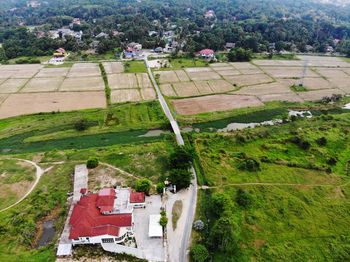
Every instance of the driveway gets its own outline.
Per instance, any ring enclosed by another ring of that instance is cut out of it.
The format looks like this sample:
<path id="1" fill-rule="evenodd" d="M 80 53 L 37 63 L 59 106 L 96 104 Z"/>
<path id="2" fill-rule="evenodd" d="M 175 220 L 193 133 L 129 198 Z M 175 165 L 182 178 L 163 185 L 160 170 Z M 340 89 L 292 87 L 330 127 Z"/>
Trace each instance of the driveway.
<path id="1" fill-rule="evenodd" d="M 165 261 L 165 251 L 163 245 L 163 239 L 152 239 L 148 237 L 149 221 L 149 215 L 160 214 L 160 209 L 162 205 L 160 195 L 154 195 L 146 198 L 146 208 L 134 209 L 134 229 L 137 246 L 137 248 L 141 249 L 148 260 L 153 261 Z"/>

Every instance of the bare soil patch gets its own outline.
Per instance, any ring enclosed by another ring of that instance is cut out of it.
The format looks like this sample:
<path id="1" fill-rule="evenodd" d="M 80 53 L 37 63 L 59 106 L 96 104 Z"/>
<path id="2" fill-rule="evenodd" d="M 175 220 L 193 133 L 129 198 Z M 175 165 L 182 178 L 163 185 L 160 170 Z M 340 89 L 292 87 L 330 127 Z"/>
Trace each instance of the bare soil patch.
<path id="1" fill-rule="evenodd" d="M 178 96 L 177 95 L 174 90 L 171 84 L 162 84 L 164 85 L 160 85 L 160 88 L 162 92 L 165 96 L 172 97 Z"/>
<path id="2" fill-rule="evenodd" d="M 276 78 L 299 78 L 303 76 L 303 68 L 301 67 L 290 67 L 286 68 L 280 67 L 262 67 L 262 69 L 270 75 Z M 316 73 L 309 69 L 307 69 L 306 72 L 305 76 L 308 77 L 320 77 Z"/>
<path id="3" fill-rule="evenodd" d="M 19 91 L 19 89 L 21 89 L 29 79 L 8 79 L 0 85 L 0 93 L 15 93 Z"/>
<path id="4" fill-rule="evenodd" d="M 2 103 L 8 96 L 7 94 L 0 94 L 0 106 Z"/>
<path id="5" fill-rule="evenodd" d="M 323 97 L 328 96 L 328 97 L 333 95 L 334 94 L 344 94 L 345 92 L 339 89 L 336 88 L 332 89 L 328 89 L 313 91 L 305 92 L 301 92 L 297 94 L 303 99 L 307 101 L 317 101 L 322 99 Z"/>
<path id="6" fill-rule="evenodd" d="M 71 68 L 67 76 L 70 77 L 79 77 L 96 76 L 100 76 L 101 74 L 98 64 L 92 63 L 75 63 Z"/>
<path id="7" fill-rule="evenodd" d="M 177 70 L 173 71 L 175 72 L 178 78 L 181 82 L 186 82 L 191 80 L 189 78 L 185 71 L 181 70 Z"/>
<path id="8" fill-rule="evenodd" d="M 226 67 L 230 67 L 230 64 L 228 63 L 211 63 L 213 64 L 209 64 L 209 66 L 215 68 Z"/>
<path id="9" fill-rule="evenodd" d="M 224 80 L 220 79 L 221 80 L 211 80 L 208 82 L 210 87 L 213 91 L 215 93 L 221 93 L 231 91 L 235 89 L 235 87 L 230 83 Z"/>
<path id="10" fill-rule="evenodd" d="M 180 81 L 177 75 L 174 71 L 160 71 L 155 73 L 160 75 L 159 80 L 159 81 L 161 84 L 166 83 L 173 83 L 178 82 Z"/>
<path id="11" fill-rule="evenodd" d="M 113 103 L 130 102 L 142 101 L 141 96 L 139 90 L 140 89 L 122 89 L 118 90 L 113 90 L 111 93 L 111 100 Z"/>
<path id="12" fill-rule="evenodd" d="M 156 99 L 156 93 L 154 89 L 152 88 L 145 88 L 140 90 L 142 98 L 144 99 L 142 100 L 152 100 Z"/>
<path id="13" fill-rule="evenodd" d="M 104 88 L 104 83 L 101 77 L 97 76 L 98 77 L 84 77 L 66 78 L 59 89 L 59 91 L 96 91 L 103 90 Z"/>
<path id="14" fill-rule="evenodd" d="M 108 79 L 109 85 L 111 89 L 121 89 L 138 88 L 138 84 L 137 82 L 136 75 L 132 73 L 124 73 L 120 74 L 112 74 L 108 75 Z"/>
<path id="15" fill-rule="evenodd" d="M 242 69 L 254 69 L 258 68 L 254 65 L 248 62 L 231 62 L 233 63 L 229 63 L 237 69 L 239 70 Z"/>
<path id="16" fill-rule="evenodd" d="M 326 68 L 317 68 L 317 72 L 323 76 L 329 79 L 340 79 L 347 78 L 348 76 L 346 73 L 338 69 Z"/>
<path id="17" fill-rule="evenodd" d="M 122 63 L 120 62 L 103 62 L 103 65 L 107 74 L 114 74 L 123 73 L 124 71 L 124 67 Z"/>
<path id="18" fill-rule="evenodd" d="M 254 68 L 256 69 L 241 69 L 239 70 L 242 74 L 247 75 L 256 74 L 260 74 L 265 73 L 258 68 Z"/>
<path id="19" fill-rule="evenodd" d="M 198 71 L 196 72 L 188 72 L 189 77 L 194 81 L 207 80 L 221 79 L 221 76 L 217 73 L 213 71 Z"/>
<path id="20" fill-rule="evenodd" d="M 221 70 L 221 67 L 220 70 L 216 70 L 217 73 L 223 76 L 230 76 L 241 75 L 241 72 L 233 68 L 229 69 Z"/>
<path id="21" fill-rule="evenodd" d="M 332 88 L 332 84 L 328 81 L 322 78 L 304 78 L 303 81 L 303 85 L 307 88 L 305 89 L 311 90 L 326 89 L 330 89 Z"/>
<path id="22" fill-rule="evenodd" d="M 187 73 L 200 72 L 210 72 L 213 70 L 209 67 L 196 67 L 192 68 L 187 68 L 185 69 Z"/>
<path id="23" fill-rule="evenodd" d="M 180 83 L 174 83 L 173 85 L 174 89 L 178 95 L 178 96 L 183 97 L 187 97 L 200 95 L 200 93 L 195 84 L 193 83 L 195 82 L 182 82 Z"/>
<path id="24" fill-rule="evenodd" d="M 247 107 L 261 106 L 264 104 L 254 96 L 236 95 L 213 95 L 211 96 L 204 96 L 200 97 L 183 99 L 173 100 L 172 102 L 175 107 L 176 111 L 180 114 L 186 115 L 190 115 L 210 112 L 231 110 L 233 109 Z"/>
<path id="25" fill-rule="evenodd" d="M 262 102 L 279 101 L 296 102 L 303 102 L 304 100 L 294 93 L 286 93 L 282 94 L 273 94 L 259 95 L 258 97 Z"/>
<path id="26" fill-rule="evenodd" d="M 147 73 L 140 73 L 136 74 L 136 75 L 138 83 L 138 86 L 141 88 L 152 88 L 152 85 Z"/>
<path id="27" fill-rule="evenodd" d="M 0 118 L 5 118 L 20 115 L 30 114 L 43 112 L 62 111 L 67 111 L 91 108 L 102 108 L 106 106 L 105 96 L 104 92 L 53 92 L 49 93 L 24 93 L 12 94 L 0 105 Z M 16 110 L 12 109 L 16 108 Z"/>
<path id="28" fill-rule="evenodd" d="M 213 91 L 210 87 L 207 81 L 194 81 L 194 83 L 198 90 L 200 94 L 212 94 L 213 92 Z"/>
<path id="29" fill-rule="evenodd" d="M 69 68 L 44 68 L 39 71 L 39 73 L 35 76 L 41 78 L 41 77 L 45 78 L 50 77 L 65 77 L 67 74 L 69 70 Z"/>
<path id="30" fill-rule="evenodd" d="M 25 86 L 20 92 L 48 92 L 57 91 L 63 82 L 63 78 L 32 78 Z"/>
<path id="31" fill-rule="evenodd" d="M 283 83 L 277 82 L 272 83 L 264 84 L 252 86 L 247 86 L 235 92 L 235 93 L 239 94 L 256 95 L 274 94 L 283 93 L 292 93 L 291 89 L 286 85 Z"/>
<path id="32" fill-rule="evenodd" d="M 235 84 L 238 86 L 247 86 L 260 84 L 272 82 L 274 80 L 265 74 L 256 74 L 254 75 L 250 75 L 230 76 L 226 76 L 225 79 L 229 82 L 234 85 Z"/>

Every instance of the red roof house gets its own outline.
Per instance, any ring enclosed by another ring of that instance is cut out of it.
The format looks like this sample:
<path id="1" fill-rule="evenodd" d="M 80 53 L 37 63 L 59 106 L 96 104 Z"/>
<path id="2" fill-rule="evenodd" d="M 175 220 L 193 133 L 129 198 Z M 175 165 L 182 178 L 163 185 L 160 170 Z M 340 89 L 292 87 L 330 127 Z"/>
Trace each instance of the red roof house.
<path id="1" fill-rule="evenodd" d="M 105 212 L 110 212 L 113 210 L 115 197 L 116 194 L 114 189 L 112 188 L 104 188 L 106 189 L 101 189 L 98 194 L 96 205 L 100 210 L 100 212 L 104 213 Z"/>
<path id="2" fill-rule="evenodd" d="M 200 55 L 205 57 L 209 57 L 214 55 L 214 51 L 211 49 L 204 49 L 199 52 Z"/>
<path id="3" fill-rule="evenodd" d="M 145 196 L 144 192 L 131 192 L 130 195 L 130 203 L 144 203 L 145 201 Z"/>
<path id="4" fill-rule="evenodd" d="M 101 197 L 99 194 L 91 194 L 82 196 L 78 203 L 74 206 L 72 214 L 69 223 L 71 227 L 69 239 L 77 239 L 80 237 L 91 237 L 103 235 L 110 235 L 118 237 L 121 228 L 126 227 L 132 227 L 133 221 L 131 213 L 125 214 L 121 214 L 103 215 L 97 206 L 98 199 Z M 107 191 L 102 192 L 107 194 Z"/>

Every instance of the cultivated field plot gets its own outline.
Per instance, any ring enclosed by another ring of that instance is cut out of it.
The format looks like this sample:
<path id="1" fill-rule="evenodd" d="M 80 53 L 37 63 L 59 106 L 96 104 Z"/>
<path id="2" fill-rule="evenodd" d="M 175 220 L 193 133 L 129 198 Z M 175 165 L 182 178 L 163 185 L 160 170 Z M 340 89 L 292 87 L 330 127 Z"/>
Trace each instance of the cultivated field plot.
<path id="1" fill-rule="evenodd" d="M 39 78 L 58 77 L 63 77 L 67 76 L 68 72 L 69 72 L 69 68 L 44 68 L 39 71 L 39 72 L 35 77 Z"/>
<path id="2" fill-rule="evenodd" d="M 337 57 L 333 57 L 315 56 L 298 56 L 298 58 L 302 60 L 304 63 L 305 65 L 305 61 L 307 62 L 309 66 L 314 67 L 345 67 L 350 68 L 350 63 L 348 63 Z"/>
<path id="3" fill-rule="evenodd" d="M 263 102 L 279 101 L 294 102 L 303 102 L 304 100 L 296 94 L 294 93 L 283 93 L 279 94 L 273 94 L 261 95 L 257 97 Z"/>
<path id="4" fill-rule="evenodd" d="M 308 90 L 328 89 L 329 89 L 333 88 L 332 84 L 327 80 L 323 78 L 306 78 L 304 79 L 303 80 L 303 84 L 306 88 Z"/>
<path id="5" fill-rule="evenodd" d="M 101 74 L 98 64 L 94 63 L 75 63 L 71 68 L 67 76 L 68 77 L 72 78 L 73 77 L 83 77 L 96 76 L 100 76 Z"/>
<path id="6" fill-rule="evenodd" d="M 284 83 L 278 82 L 274 82 L 274 83 L 251 86 L 244 87 L 234 93 L 238 94 L 257 95 L 277 94 L 282 93 L 292 93 L 292 91 L 289 86 Z"/>
<path id="7" fill-rule="evenodd" d="M 106 101 L 104 91 L 99 92 L 62 92 L 40 93 L 24 93 L 12 94 L 1 104 L 0 111 L 0 118 L 5 118 L 20 115 L 37 113 L 44 112 L 63 111 L 67 111 L 91 108 L 102 108 L 106 106 Z"/>
<path id="8" fill-rule="evenodd" d="M 197 96 L 201 94 L 194 83 L 195 82 L 184 82 L 180 83 L 174 83 L 173 85 L 174 89 L 179 97 L 186 97 Z"/>
<path id="9" fill-rule="evenodd" d="M 12 79 L 10 78 L 3 82 L 0 86 L 0 93 L 15 93 L 19 91 L 29 80 L 30 79 Z"/>
<path id="10" fill-rule="evenodd" d="M 25 86 L 25 87 L 20 90 L 21 94 L 23 92 L 48 92 L 57 91 L 63 82 L 63 78 L 58 78 L 54 77 L 56 78 L 32 78 Z"/>
<path id="11" fill-rule="evenodd" d="M 328 96 L 328 97 L 333 95 L 334 94 L 344 94 L 346 93 L 342 90 L 336 88 L 332 89 L 328 89 L 313 91 L 305 92 L 301 92 L 297 94 L 304 100 L 307 101 L 316 101 L 320 100 L 324 97 Z"/>
<path id="12" fill-rule="evenodd" d="M 142 99 L 147 101 L 148 100 L 153 100 L 157 98 L 156 93 L 154 89 L 152 88 L 144 88 L 140 90 L 142 98 Z"/>
<path id="13" fill-rule="evenodd" d="M 304 75 L 303 68 L 301 67 L 287 67 L 289 68 L 281 67 L 261 67 L 265 72 L 275 78 L 299 78 L 303 76 Z M 308 68 L 305 73 L 305 76 L 308 77 L 318 77 L 320 76 Z"/>
<path id="14" fill-rule="evenodd" d="M 225 79 L 232 84 L 238 86 L 248 86 L 255 85 L 272 82 L 274 81 L 272 78 L 265 74 L 256 74 L 254 75 L 246 75 L 230 76 L 226 76 Z"/>
<path id="15" fill-rule="evenodd" d="M 209 70 L 211 71 L 187 71 L 188 74 L 191 80 L 196 81 L 204 80 L 208 80 L 221 79 L 221 76 L 217 73 L 213 71 Z M 205 68 L 203 69 L 208 69 L 206 68 Z"/>
<path id="16" fill-rule="evenodd" d="M 120 62 L 104 62 L 102 63 L 104 67 L 107 74 L 114 74 L 123 73 L 124 71 L 124 67 L 122 63 Z"/>
<path id="17" fill-rule="evenodd" d="M 179 100 L 174 100 L 172 101 L 178 113 L 184 115 L 190 115 L 203 113 L 210 112 L 231 110 L 237 108 L 258 106 L 262 106 L 264 104 L 260 100 L 253 96 L 235 95 L 214 95 L 210 96 L 204 96 L 200 97 L 183 99 Z"/>
<path id="18" fill-rule="evenodd" d="M 119 90 L 113 90 L 111 93 L 111 99 L 112 103 L 116 103 L 131 102 L 141 101 L 142 99 L 139 89 L 123 89 Z"/>
<path id="19" fill-rule="evenodd" d="M 136 76 L 136 74 L 132 73 L 125 73 L 121 74 L 112 74 L 108 75 L 108 79 L 109 85 L 111 89 L 127 89 L 138 88 L 138 84 Z"/>
<path id="20" fill-rule="evenodd" d="M 154 74 L 159 74 L 159 81 L 161 84 L 168 83 L 173 83 L 178 82 L 180 81 L 175 72 L 175 71 L 158 71 Z"/>
<path id="21" fill-rule="evenodd" d="M 177 96 L 177 95 L 174 90 L 171 84 L 162 84 L 164 85 L 160 85 L 161 92 L 166 96 L 170 97 L 174 97 Z"/>
<path id="22" fill-rule="evenodd" d="M 78 77 L 66 78 L 59 89 L 59 91 L 94 91 L 103 90 L 104 88 L 104 83 L 101 76 L 98 76 L 94 77 Z"/>

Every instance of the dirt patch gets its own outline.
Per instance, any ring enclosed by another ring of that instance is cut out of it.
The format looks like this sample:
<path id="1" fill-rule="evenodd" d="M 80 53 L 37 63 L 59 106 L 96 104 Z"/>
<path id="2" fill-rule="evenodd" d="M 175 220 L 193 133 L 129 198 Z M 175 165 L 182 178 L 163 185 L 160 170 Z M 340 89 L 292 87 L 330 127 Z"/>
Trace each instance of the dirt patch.
<path id="1" fill-rule="evenodd" d="M 136 75 L 138 83 L 138 85 L 141 89 L 146 88 L 151 88 L 153 87 L 147 73 L 140 73 L 136 74 Z"/>
<path id="2" fill-rule="evenodd" d="M 156 93 L 154 89 L 152 88 L 144 88 L 140 90 L 141 94 L 143 100 L 152 100 L 156 99 Z"/>
<path id="3" fill-rule="evenodd" d="M 255 74 L 259 74 L 263 73 L 260 69 L 256 68 L 254 69 L 241 69 L 239 70 L 242 74 L 247 75 Z"/>
<path id="4" fill-rule="evenodd" d="M 299 78 L 303 76 L 304 76 L 303 68 L 301 67 L 290 67 L 286 68 L 280 67 L 262 67 L 263 71 L 264 71 L 275 78 Z M 307 69 L 305 73 L 305 76 L 308 77 L 318 77 L 320 76 L 313 71 L 309 69 Z"/>
<path id="5" fill-rule="evenodd" d="M 210 87 L 207 81 L 195 81 L 194 83 L 201 95 L 202 94 L 209 94 L 213 93 L 213 91 Z"/>
<path id="6" fill-rule="evenodd" d="M 89 191 L 96 192 L 100 189 L 103 188 L 109 187 L 113 187 L 117 185 L 124 186 L 128 185 L 128 180 L 120 173 L 116 170 L 110 167 L 102 165 L 99 165 L 97 168 L 89 170 L 89 176 L 88 185 Z"/>
<path id="7" fill-rule="evenodd" d="M 234 85 L 234 84 L 238 86 L 248 86 L 255 85 L 272 82 L 274 80 L 265 74 L 256 74 L 254 75 L 246 75 L 232 76 L 228 76 L 224 77 L 227 81 Z"/>
<path id="8" fill-rule="evenodd" d="M 177 75 L 174 71 L 160 71 L 155 73 L 157 74 L 155 75 L 159 74 L 159 81 L 161 84 L 168 83 L 173 83 L 178 82 L 180 81 Z"/>
<path id="9" fill-rule="evenodd" d="M 67 111 L 91 108 L 102 108 L 106 106 L 105 96 L 104 92 L 52 92 L 50 93 L 27 93 L 11 94 L 0 106 L 0 119 L 20 115 L 31 114 L 43 112 L 63 111 Z M 16 107 L 16 111 L 12 109 Z"/>
<path id="10" fill-rule="evenodd" d="M 254 245 L 255 249 L 259 250 L 266 242 L 266 240 L 260 239 L 255 239 L 254 241 Z"/>
<path id="11" fill-rule="evenodd" d="M 173 72 L 175 72 L 179 80 L 182 82 L 190 81 L 189 77 L 188 76 L 185 71 L 181 70 L 176 70 Z"/>
<path id="12" fill-rule="evenodd" d="M 34 77 L 40 77 L 38 78 L 44 77 L 42 78 L 53 77 L 65 77 L 67 74 L 69 70 L 69 68 L 44 68 L 39 71 L 39 73 Z"/>
<path id="13" fill-rule="evenodd" d="M 75 63 L 71 68 L 67 76 L 68 77 L 83 77 L 96 76 L 100 76 L 101 74 L 98 64 L 92 63 Z"/>
<path id="14" fill-rule="evenodd" d="M 307 101 L 317 101 L 322 99 L 322 98 L 327 96 L 328 97 L 332 96 L 334 94 L 344 94 L 345 92 L 339 89 L 327 89 L 323 90 L 319 90 L 315 91 L 303 92 L 298 93 L 299 96 L 303 99 Z"/>
<path id="15" fill-rule="evenodd" d="M 256 95 L 276 94 L 281 93 L 292 93 L 291 89 L 286 85 L 284 83 L 274 82 L 275 83 L 264 84 L 252 86 L 247 86 L 235 92 L 235 93 L 239 94 Z"/>
<path id="16" fill-rule="evenodd" d="M 182 214 L 183 204 L 181 200 L 176 200 L 172 208 L 172 224 L 173 230 L 175 230 L 177 226 L 177 222 L 181 215 Z"/>
<path id="17" fill-rule="evenodd" d="M 229 69 L 222 70 L 220 69 L 222 68 L 218 68 L 221 70 L 216 69 L 215 69 L 217 73 L 218 73 L 222 76 L 230 76 L 241 75 L 241 72 L 233 68 Z"/>
<path id="18" fill-rule="evenodd" d="M 111 93 L 111 101 L 114 103 L 129 102 L 142 101 L 140 93 L 138 89 L 122 89 L 120 90 L 113 90 Z"/>
<path id="19" fill-rule="evenodd" d="M 108 79 L 109 85 L 111 89 L 125 89 L 138 88 L 138 84 L 137 79 L 135 74 L 131 73 L 125 73 L 120 74 L 112 74 L 108 75 Z"/>
<path id="20" fill-rule="evenodd" d="M 334 188 L 334 193 L 333 197 L 336 198 L 345 198 L 344 192 L 343 191 L 341 187 L 339 186 Z"/>
<path id="21" fill-rule="evenodd" d="M 283 94 L 274 94 L 260 95 L 259 98 L 262 102 L 279 101 L 296 102 L 303 102 L 303 99 L 298 96 L 297 94 L 293 93 L 287 93 Z"/>
<path id="22" fill-rule="evenodd" d="M 104 88 L 104 83 L 102 79 L 102 77 L 98 76 L 94 77 L 82 77 L 66 78 L 59 89 L 59 91 L 96 91 L 103 90 Z"/>
<path id="23" fill-rule="evenodd" d="M 248 62 L 233 62 L 229 64 L 231 65 L 237 69 L 239 70 L 242 69 L 254 69 L 258 68 L 254 65 Z"/>
<path id="24" fill-rule="evenodd" d="M 120 62 L 103 62 L 103 65 L 107 74 L 112 74 L 123 73 L 124 71 L 124 67 L 122 63 Z"/>
<path id="25" fill-rule="evenodd" d="M 332 88 L 332 84 L 328 81 L 322 78 L 304 78 L 303 81 L 303 85 L 307 88 L 305 89 L 312 90 L 326 89 L 330 89 Z"/>
<path id="26" fill-rule="evenodd" d="M 176 110 L 179 114 L 188 115 L 203 113 L 219 111 L 224 111 L 239 108 L 259 106 L 263 106 L 263 103 L 255 97 L 251 96 L 237 95 L 213 95 L 211 96 L 205 96 L 201 97 L 184 99 L 174 100 L 172 102 Z"/>
<path id="27" fill-rule="evenodd" d="M 210 80 L 221 79 L 221 76 L 217 73 L 213 71 L 194 71 L 196 72 L 191 71 L 187 71 L 189 76 L 191 80 L 195 81 L 206 80 Z"/>
<path id="28" fill-rule="evenodd" d="M 63 82 L 63 78 L 32 78 L 25 86 L 22 90 L 21 88 L 21 92 L 50 92 L 58 90 L 61 85 Z"/>
<path id="29" fill-rule="evenodd" d="M 19 89 L 21 89 L 29 79 L 8 79 L 0 85 L 0 93 L 15 93 L 19 91 Z"/>
<path id="30" fill-rule="evenodd" d="M 212 89 L 214 93 L 221 93 L 231 91 L 235 89 L 235 87 L 231 84 L 228 82 L 224 80 L 220 79 L 221 80 L 213 80 L 209 81 L 209 85 L 211 89 Z"/>
<path id="31" fill-rule="evenodd" d="M 177 96 L 177 95 L 174 90 L 171 84 L 162 84 L 164 85 L 160 85 L 160 88 L 162 92 L 165 96 L 173 97 Z"/>
<path id="32" fill-rule="evenodd" d="M 201 94 L 200 93 L 197 88 L 194 82 L 183 82 L 179 83 L 174 83 L 173 85 L 174 89 L 178 95 L 178 96 L 183 97 L 197 96 Z"/>
<path id="33" fill-rule="evenodd" d="M 340 79 L 347 78 L 348 76 L 346 73 L 338 69 L 328 68 L 317 68 L 317 72 L 321 75 L 329 79 Z"/>

